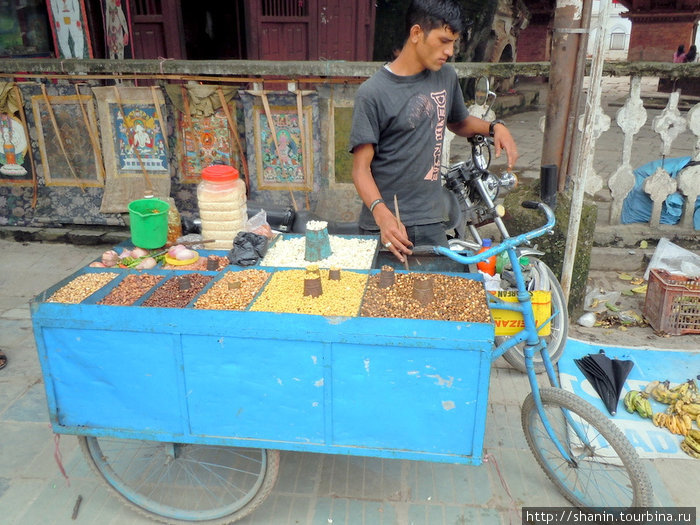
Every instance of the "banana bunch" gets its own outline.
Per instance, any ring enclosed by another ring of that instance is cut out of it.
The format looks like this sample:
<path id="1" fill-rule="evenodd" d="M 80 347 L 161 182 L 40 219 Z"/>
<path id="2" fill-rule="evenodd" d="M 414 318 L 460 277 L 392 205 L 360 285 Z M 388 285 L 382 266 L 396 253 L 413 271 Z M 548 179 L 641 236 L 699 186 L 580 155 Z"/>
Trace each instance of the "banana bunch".
<path id="1" fill-rule="evenodd" d="M 688 433 L 683 440 L 680 445 L 682 450 L 686 453 L 692 457 L 700 459 L 700 431 L 692 429 Z"/>
<path id="2" fill-rule="evenodd" d="M 657 401 L 666 404 L 672 404 L 680 399 L 685 403 L 700 403 L 700 396 L 697 385 L 692 379 L 670 388 L 670 381 L 654 381 L 648 384 L 644 391 L 651 396 Z"/>
<path id="3" fill-rule="evenodd" d="M 642 418 L 651 418 L 653 414 L 652 408 L 646 392 L 635 390 L 628 391 L 623 400 L 625 408 L 629 413 L 637 412 Z"/>
<path id="4" fill-rule="evenodd" d="M 663 412 L 659 412 L 652 415 L 652 421 L 655 426 L 667 428 L 671 433 L 680 435 L 687 436 L 691 430 L 694 432 L 699 432 L 692 429 L 692 418 L 686 414 L 681 415 L 679 414 L 671 414 Z"/>

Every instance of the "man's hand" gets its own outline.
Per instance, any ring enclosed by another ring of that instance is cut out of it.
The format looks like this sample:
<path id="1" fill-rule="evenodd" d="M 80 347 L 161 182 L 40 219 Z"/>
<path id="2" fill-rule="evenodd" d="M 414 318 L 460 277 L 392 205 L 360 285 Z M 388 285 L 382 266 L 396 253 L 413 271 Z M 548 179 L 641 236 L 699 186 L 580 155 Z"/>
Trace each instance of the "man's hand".
<path id="1" fill-rule="evenodd" d="M 505 150 L 507 158 L 508 171 L 512 171 L 516 161 L 519 157 L 516 144 L 514 140 L 506 126 L 502 124 L 496 124 L 494 127 L 494 135 L 493 137 L 495 156 L 499 157 L 502 150 Z"/>
<path id="2" fill-rule="evenodd" d="M 408 238 L 405 226 L 397 220 L 395 216 L 384 203 L 376 206 L 373 212 L 374 219 L 380 229 L 380 240 L 383 246 L 394 254 L 400 262 L 405 262 L 405 255 L 411 255 L 412 244 Z"/>

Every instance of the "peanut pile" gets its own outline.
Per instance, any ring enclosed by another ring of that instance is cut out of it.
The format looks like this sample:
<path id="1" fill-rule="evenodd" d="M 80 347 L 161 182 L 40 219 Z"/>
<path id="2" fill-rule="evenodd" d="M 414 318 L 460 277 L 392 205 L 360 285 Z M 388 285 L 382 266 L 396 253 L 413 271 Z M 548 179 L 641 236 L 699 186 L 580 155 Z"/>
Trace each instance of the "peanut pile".
<path id="1" fill-rule="evenodd" d="M 228 272 L 194 303 L 194 307 L 200 309 L 239 310 L 244 311 L 270 275 L 267 271 L 253 269 L 241 270 L 243 271 Z"/>
<path id="2" fill-rule="evenodd" d="M 156 307 L 183 308 L 201 291 L 212 278 L 213 276 L 193 273 L 170 278 L 152 294 L 149 298 L 144 301 L 143 306 Z M 182 290 L 182 283 L 181 279 L 189 279 L 189 288 Z"/>
<path id="3" fill-rule="evenodd" d="M 379 288 L 379 273 L 370 277 L 361 308 L 360 315 L 366 317 L 376 317 L 422 319 L 468 322 L 490 323 L 491 319 L 484 288 L 480 282 L 465 278 L 440 274 L 396 273 L 394 284 L 387 288 Z M 434 300 L 423 307 L 418 300 L 413 298 L 413 290 L 414 280 L 432 276 L 434 283 Z"/>
<path id="4" fill-rule="evenodd" d="M 64 286 L 57 290 L 46 302 L 55 302 L 71 304 L 76 304 L 80 303 L 119 275 L 118 273 L 110 272 L 102 272 L 98 273 L 86 273 L 77 277 Z"/>
<path id="5" fill-rule="evenodd" d="M 140 274 L 127 275 L 118 286 L 111 291 L 101 300 L 96 304 L 122 306 L 131 305 L 144 295 L 148 291 L 159 283 L 164 277 L 160 275 Z"/>
<path id="6" fill-rule="evenodd" d="M 285 270 L 275 272 L 263 291 L 250 308 L 251 311 L 262 311 L 284 313 L 297 313 L 313 315 L 334 316 L 357 316 L 363 292 L 367 279 L 367 275 L 348 271 L 341 271 L 339 280 L 329 280 L 329 270 L 320 270 L 322 293 L 319 297 L 304 296 L 304 282 L 307 270 Z"/>

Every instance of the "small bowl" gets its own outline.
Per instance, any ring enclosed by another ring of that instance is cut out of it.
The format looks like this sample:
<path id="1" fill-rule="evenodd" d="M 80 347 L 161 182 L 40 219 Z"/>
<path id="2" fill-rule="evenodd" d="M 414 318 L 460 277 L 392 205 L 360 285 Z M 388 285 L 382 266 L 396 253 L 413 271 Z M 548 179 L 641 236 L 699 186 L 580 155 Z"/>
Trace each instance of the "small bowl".
<path id="1" fill-rule="evenodd" d="M 196 255 L 196 256 L 190 259 L 184 260 L 177 260 L 179 259 L 172 258 L 167 255 L 165 257 L 165 261 L 167 264 L 179 266 L 183 265 L 187 265 L 191 264 L 195 262 L 200 258 L 199 254 Z"/>

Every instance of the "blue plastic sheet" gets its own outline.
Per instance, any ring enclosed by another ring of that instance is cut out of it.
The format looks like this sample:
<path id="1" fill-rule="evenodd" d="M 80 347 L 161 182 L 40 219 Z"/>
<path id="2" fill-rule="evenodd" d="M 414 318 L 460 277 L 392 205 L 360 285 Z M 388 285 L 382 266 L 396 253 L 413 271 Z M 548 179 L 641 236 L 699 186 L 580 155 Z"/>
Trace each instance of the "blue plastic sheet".
<path id="1" fill-rule="evenodd" d="M 621 220 L 622 224 L 649 222 L 651 215 L 653 203 L 649 196 L 644 191 L 642 187 L 645 179 L 653 174 L 661 165 L 673 179 L 691 161 L 691 157 L 686 157 L 659 159 L 644 165 L 634 170 L 635 180 L 635 185 L 623 202 Z M 660 220 L 660 224 L 676 224 L 681 220 L 685 198 L 680 192 L 674 192 L 663 202 Z M 700 197 L 695 201 L 694 214 L 694 230 L 700 230 Z"/>

